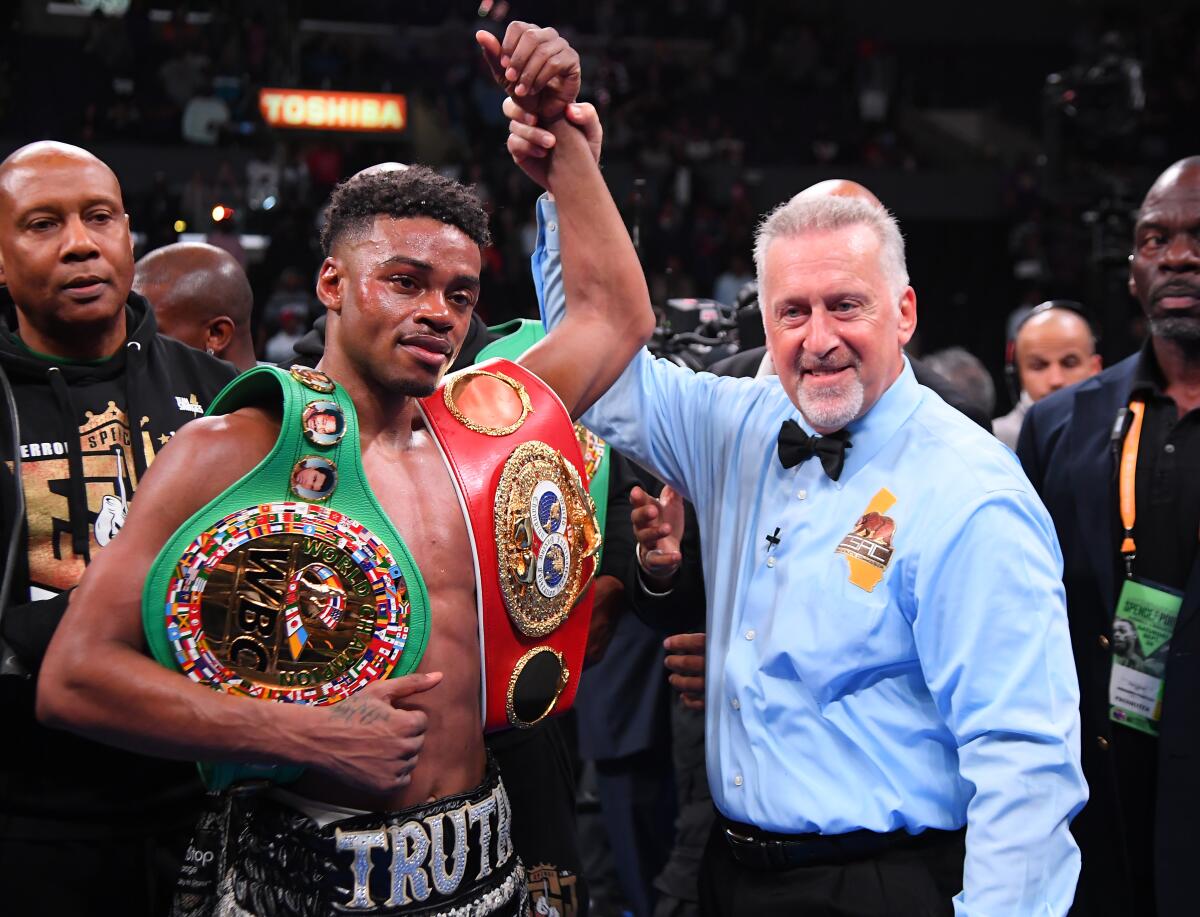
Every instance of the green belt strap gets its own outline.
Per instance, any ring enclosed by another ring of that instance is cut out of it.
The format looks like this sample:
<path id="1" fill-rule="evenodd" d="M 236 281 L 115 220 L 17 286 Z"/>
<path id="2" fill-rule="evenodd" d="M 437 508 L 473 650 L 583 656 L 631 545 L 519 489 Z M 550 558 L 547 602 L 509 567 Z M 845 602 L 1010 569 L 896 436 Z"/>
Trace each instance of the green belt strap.
<path id="1" fill-rule="evenodd" d="M 228 384 L 206 412 L 210 415 L 227 414 L 243 406 L 282 403 L 280 433 L 271 451 L 255 468 L 188 519 L 162 549 L 151 568 L 143 591 L 143 621 L 150 651 L 166 667 L 183 670 L 167 630 L 168 590 L 184 552 L 204 533 L 231 514 L 273 503 L 305 503 L 305 498 L 291 491 L 292 472 L 299 461 L 311 458 L 328 460 L 336 470 L 336 484 L 327 498 L 307 500 L 351 519 L 382 543 L 393 560 L 392 578 L 399 588 L 402 578 L 409 602 L 408 631 L 402 654 L 390 673 L 393 678 L 413 672 L 422 658 L 429 636 L 429 603 L 425 584 L 403 540 L 377 502 L 363 471 L 357 417 L 351 398 L 336 384 L 327 392 L 322 390 L 330 380 L 321 373 L 298 373 L 311 381 L 304 385 L 296 375 L 267 365 L 249 370 Z M 341 437 L 324 446 L 304 435 L 302 419 L 306 406 L 318 401 L 335 402 L 345 419 Z M 267 776 L 280 781 L 297 777 L 302 768 L 267 768 L 237 765 L 200 765 L 211 787 L 220 788 L 237 779 Z M 280 596 L 276 596 L 276 614 L 283 616 Z"/>

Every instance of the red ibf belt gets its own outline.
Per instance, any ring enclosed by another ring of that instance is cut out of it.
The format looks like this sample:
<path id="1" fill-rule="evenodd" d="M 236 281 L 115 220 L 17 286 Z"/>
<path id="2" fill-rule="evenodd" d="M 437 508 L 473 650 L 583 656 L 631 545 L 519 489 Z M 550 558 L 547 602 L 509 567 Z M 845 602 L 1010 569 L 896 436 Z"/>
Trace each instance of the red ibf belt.
<path id="1" fill-rule="evenodd" d="M 582 455 L 569 415 L 555 393 L 543 382 L 518 364 L 497 358 L 448 376 L 439 390 L 421 402 L 421 408 L 447 462 L 466 513 L 474 553 L 481 642 L 484 731 L 531 726 L 547 716 L 565 711 L 572 704 L 582 669 L 592 607 L 591 582 L 601 541 L 594 508 L 587 491 Z"/>

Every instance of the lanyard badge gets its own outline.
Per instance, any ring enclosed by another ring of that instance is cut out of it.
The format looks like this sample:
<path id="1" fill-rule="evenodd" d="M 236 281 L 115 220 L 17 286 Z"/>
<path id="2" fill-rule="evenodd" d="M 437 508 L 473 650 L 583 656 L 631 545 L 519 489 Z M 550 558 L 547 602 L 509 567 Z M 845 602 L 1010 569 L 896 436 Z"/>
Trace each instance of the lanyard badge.
<path id="1" fill-rule="evenodd" d="M 1141 581 L 1133 576 L 1132 567 L 1137 554 L 1134 533 L 1136 517 L 1136 470 L 1145 406 L 1140 400 L 1128 405 L 1132 420 L 1121 451 L 1118 488 L 1123 537 L 1120 550 L 1124 560 L 1126 575 L 1115 611 L 1112 630 L 1113 660 L 1109 686 L 1110 719 L 1152 736 L 1158 736 L 1166 666 L 1170 642 L 1182 603 L 1182 593 L 1157 584 Z"/>

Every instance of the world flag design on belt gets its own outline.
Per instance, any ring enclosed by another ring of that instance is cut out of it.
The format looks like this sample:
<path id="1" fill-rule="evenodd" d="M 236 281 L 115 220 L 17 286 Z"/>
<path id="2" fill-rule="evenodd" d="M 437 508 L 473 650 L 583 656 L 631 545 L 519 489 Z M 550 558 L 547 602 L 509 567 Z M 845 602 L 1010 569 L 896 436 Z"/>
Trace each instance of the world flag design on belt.
<path id="1" fill-rule="evenodd" d="M 196 537 L 182 555 L 169 582 L 164 607 L 164 626 L 180 668 L 190 679 L 231 694 L 288 702 L 326 704 L 344 699 L 374 680 L 388 676 L 402 655 L 409 631 L 410 601 L 403 573 L 387 546 L 367 528 L 344 514 L 318 505 L 289 501 L 251 506 L 230 514 Z"/>

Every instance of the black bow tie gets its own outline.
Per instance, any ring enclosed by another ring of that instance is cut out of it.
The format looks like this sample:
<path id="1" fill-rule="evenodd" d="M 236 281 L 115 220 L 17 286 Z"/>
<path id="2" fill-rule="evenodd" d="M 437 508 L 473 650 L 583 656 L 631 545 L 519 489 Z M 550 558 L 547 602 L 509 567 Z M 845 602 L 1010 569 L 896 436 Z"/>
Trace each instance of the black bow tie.
<path id="1" fill-rule="evenodd" d="M 780 460 L 784 468 L 790 468 L 807 460 L 815 455 L 819 457 L 822 465 L 829 478 L 835 481 L 839 478 L 844 466 L 845 450 L 852 447 L 848 433 L 843 430 L 824 436 L 810 436 L 793 420 L 788 420 L 783 423 L 778 438 L 778 450 Z"/>

